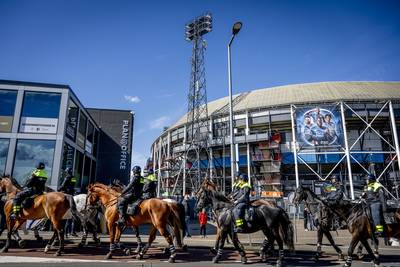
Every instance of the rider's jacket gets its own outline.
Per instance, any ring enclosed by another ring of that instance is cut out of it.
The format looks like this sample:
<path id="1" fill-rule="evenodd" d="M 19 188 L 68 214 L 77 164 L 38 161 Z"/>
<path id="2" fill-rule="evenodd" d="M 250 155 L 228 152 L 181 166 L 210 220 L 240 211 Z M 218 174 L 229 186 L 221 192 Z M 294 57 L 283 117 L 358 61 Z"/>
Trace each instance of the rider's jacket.
<path id="1" fill-rule="evenodd" d="M 144 178 L 143 194 L 148 194 L 147 198 L 148 197 L 155 197 L 157 186 L 157 177 L 154 175 L 156 174 L 151 174 Z"/>
<path id="2" fill-rule="evenodd" d="M 136 199 L 140 198 L 142 196 L 142 192 L 144 183 L 144 179 L 143 177 L 139 175 L 135 175 L 131 180 L 128 186 L 123 190 L 122 195 L 132 194 Z"/>
<path id="3" fill-rule="evenodd" d="M 34 170 L 31 176 L 26 182 L 24 186 L 26 188 L 31 188 L 35 190 L 37 194 L 38 193 L 42 193 L 45 189 L 45 184 L 47 180 L 48 177 L 46 171 L 43 169 L 37 169 L 35 170 Z"/>
<path id="4" fill-rule="evenodd" d="M 248 204 L 250 200 L 250 193 L 251 187 L 249 183 L 245 182 L 243 183 L 241 183 L 239 187 L 239 191 L 236 197 L 235 203 L 243 203 Z"/>
<path id="5" fill-rule="evenodd" d="M 231 195 L 233 199 L 237 199 L 237 194 L 239 194 L 240 188 L 240 187 L 243 182 L 239 180 L 238 180 L 236 181 L 235 181 L 232 187 L 232 191 Z"/>
<path id="6" fill-rule="evenodd" d="M 328 192 L 326 196 L 327 201 L 328 200 L 337 201 L 344 199 L 343 198 L 344 193 L 342 188 L 340 184 L 330 184 L 329 187 Z"/>
<path id="7" fill-rule="evenodd" d="M 77 180 L 73 175 L 67 174 L 64 180 L 59 189 L 59 191 L 61 191 L 72 195 L 73 193 L 74 195 L 74 191 Z"/>
<path id="8" fill-rule="evenodd" d="M 379 182 L 372 182 L 368 184 L 367 189 L 366 196 L 366 200 L 371 203 L 374 202 L 379 202 L 384 206 L 382 207 L 386 207 L 386 202 L 383 187 Z"/>

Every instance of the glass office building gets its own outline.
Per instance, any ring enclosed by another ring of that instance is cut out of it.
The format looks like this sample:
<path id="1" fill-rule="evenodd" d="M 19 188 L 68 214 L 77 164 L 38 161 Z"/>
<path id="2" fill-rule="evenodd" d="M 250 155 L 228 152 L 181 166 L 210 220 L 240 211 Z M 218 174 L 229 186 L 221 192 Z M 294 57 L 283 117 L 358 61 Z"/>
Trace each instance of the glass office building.
<path id="1" fill-rule="evenodd" d="M 58 186 L 62 179 L 63 174 L 62 170 L 68 167 L 73 168 L 75 175 L 78 179 L 77 187 L 84 191 L 88 184 L 97 180 L 96 177 L 102 173 L 97 173 L 99 160 L 98 155 L 101 131 L 99 125 L 91 116 L 68 85 L 48 84 L 0 80 L 0 174 L 10 174 L 22 184 L 27 179 L 38 162 L 44 162 L 49 177 L 48 185 L 54 188 Z M 131 111 L 119 111 L 126 115 L 124 120 L 129 120 L 128 138 L 129 142 L 129 150 L 125 155 L 130 163 L 133 129 L 133 116 Z M 128 181 L 129 173 L 108 174 L 122 181 Z M 121 145 L 116 145 L 114 155 L 120 155 Z"/>

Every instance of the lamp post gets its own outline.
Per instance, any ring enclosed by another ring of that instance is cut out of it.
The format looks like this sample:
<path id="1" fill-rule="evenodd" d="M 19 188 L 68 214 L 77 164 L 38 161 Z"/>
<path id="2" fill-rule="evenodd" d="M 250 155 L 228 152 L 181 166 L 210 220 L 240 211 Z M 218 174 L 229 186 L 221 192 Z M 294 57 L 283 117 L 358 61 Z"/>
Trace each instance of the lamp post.
<path id="1" fill-rule="evenodd" d="M 231 163 L 231 178 L 232 186 L 234 183 L 234 174 L 236 170 L 236 163 L 235 150 L 234 143 L 233 122 L 233 116 L 232 95 L 232 83 L 231 62 L 231 53 L 230 51 L 231 45 L 235 37 L 239 32 L 242 26 L 242 22 L 237 22 L 233 25 L 232 30 L 232 35 L 228 45 L 228 70 L 229 92 L 229 96 L 230 118 L 230 147 L 231 151 L 230 155 Z"/>

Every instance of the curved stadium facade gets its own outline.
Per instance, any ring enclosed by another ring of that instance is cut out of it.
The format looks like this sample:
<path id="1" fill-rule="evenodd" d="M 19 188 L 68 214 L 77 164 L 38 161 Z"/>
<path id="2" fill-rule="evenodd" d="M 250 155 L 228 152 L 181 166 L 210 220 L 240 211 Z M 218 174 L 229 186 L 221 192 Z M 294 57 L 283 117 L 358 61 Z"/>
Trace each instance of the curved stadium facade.
<path id="1" fill-rule="evenodd" d="M 396 198 L 400 179 L 399 164 L 400 103 L 400 82 L 323 82 L 321 83 L 298 84 L 261 89 L 240 94 L 233 97 L 235 148 L 239 171 L 250 175 L 255 194 L 264 197 L 280 198 L 293 191 L 298 184 L 310 186 L 319 194 L 324 181 L 334 175 L 340 178 L 349 197 L 357 197 L 365 183 L 364 178 L 367 173 L 374 173 Z M 160 194 L 191 193 L 197 184 L 184 176 L 188 168 L 196 163 L 185 157 L 187 116 L 185 115 L 160 135 L 152 144 L 152 163 L 159 176 Z M 209 129 L 200 129 L 207 142 L 208 153 L 203 153 L 200 166 L 206 170 L 211 169 L 210 176 L 217 181 L 223 190 L 230 191 L 231 184 L 230 161 L 229 117 L 228 96 L 208 103 Z"/>

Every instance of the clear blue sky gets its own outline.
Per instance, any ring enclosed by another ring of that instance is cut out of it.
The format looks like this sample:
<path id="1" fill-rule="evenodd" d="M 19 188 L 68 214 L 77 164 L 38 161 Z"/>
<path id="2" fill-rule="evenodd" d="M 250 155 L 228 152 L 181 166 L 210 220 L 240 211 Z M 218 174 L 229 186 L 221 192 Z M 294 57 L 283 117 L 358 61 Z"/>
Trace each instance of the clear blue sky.
<path id="1" fill-rule="evenodd" d="M 66 0 L 32 1 L 0 0 L 0 79 L 57 83 L 70 85 L 86 107 L 115 108 L 135 110 L 136 116 L 133 163 L 142 165 L 149 154 L 150 146 L 165 126 L 170 125 L 186 112 L 186 98 L 189 84 L 191 45 L 184 40 L 184 23 L 209 10 L 214 16 L 214 31 L 207 35 L 206 68 L 208 99 L 213 100 L 227 95 L 227 55 L 226 46 L 230 36 L 231 25 L 238 20 L 243 21 L 243 27 L 233 45 L 233 55 L 234 93 L 279 85 L 324 81 L 357 80 L 392 81 L 400 79 L 400 1 L 328 1 L 250 1 L 219 0 L 105 1 L 88 1 Z"/>

